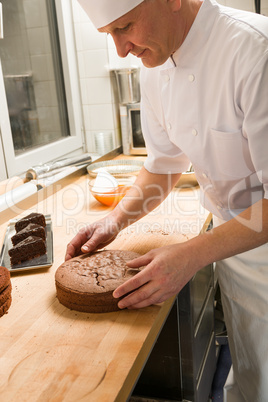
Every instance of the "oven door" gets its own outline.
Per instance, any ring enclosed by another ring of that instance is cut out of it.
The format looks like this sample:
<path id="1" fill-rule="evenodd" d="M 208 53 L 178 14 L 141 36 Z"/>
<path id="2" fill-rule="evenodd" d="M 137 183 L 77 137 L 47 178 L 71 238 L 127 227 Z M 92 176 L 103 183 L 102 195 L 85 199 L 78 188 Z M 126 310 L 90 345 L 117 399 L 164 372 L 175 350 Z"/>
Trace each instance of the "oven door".
<path id="1" fill-rule="evenodd" d="M 140 111 L 140 105 L 138 102 L 137 104 L 133 104 L 129 106 L 129 110 L 130 134 L 131 138 L 130 145 L 130 154 L 135 155 L 147 155 L 147 153 L 144 139 L 141 126 Z"/>

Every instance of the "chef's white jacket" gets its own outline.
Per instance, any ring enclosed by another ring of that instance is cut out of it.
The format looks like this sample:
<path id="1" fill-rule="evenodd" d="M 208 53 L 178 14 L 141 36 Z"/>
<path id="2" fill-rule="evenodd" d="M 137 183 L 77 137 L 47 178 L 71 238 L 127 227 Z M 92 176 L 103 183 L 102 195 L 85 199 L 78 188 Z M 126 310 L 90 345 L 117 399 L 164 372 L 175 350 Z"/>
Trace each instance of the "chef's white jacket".
<path id="1" fill-rule="evenodd" d="M 201 190 L 201 203 L 213 213 L 215 226 L 232 218 L 262 198 L 268 198 L 268 17 L 224 7 L 211 0 L 205 0 L 182 46 L 161 66 L 151 69 L 141 68 L 141 119 L 148 155 L 145 166 L 151 173 L 177 173 L 186 171 L 192 162 Z M 268 243 L 255 249 L 221 261 L 216 264 L 221 291 L 225 320 L 227 328 L 235 378 L 241 393 L 236 400 L 263 402 L 268 396 L 267 372 L 268 368 Z"/>
<path id="2" fill-rule="evenodd" d="M 183 44 L 168 61 L 156 68 L 141 68 L 141 111 L 142 127 L 148 154 L 145 166 L 148 171 L 155 173 L 176 173 L 186 171 L 192 162 L 201 190 L 201 201 L 204 207 L 220 218 L 228 220 L 262 198 L 268 198 L 268 17 L 220 6 L 214 0 L 205 0 Z"/>

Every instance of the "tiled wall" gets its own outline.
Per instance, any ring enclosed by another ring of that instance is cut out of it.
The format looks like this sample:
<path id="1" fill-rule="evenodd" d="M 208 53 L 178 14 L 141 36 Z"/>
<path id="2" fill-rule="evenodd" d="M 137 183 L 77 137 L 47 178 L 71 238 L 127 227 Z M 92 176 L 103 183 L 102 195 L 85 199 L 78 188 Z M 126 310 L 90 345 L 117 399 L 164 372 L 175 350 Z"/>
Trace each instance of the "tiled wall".
<path id="1" fill-rule="evenodd" d="M 88 151 L 95 152 L 94 135 L 100 132 L 112 133 L 115 148 L 121 144 L 120 133 L 120 122 L 118 105 L 116 102 L 116 95 L 115 91 L 116 87 L 114 75 L 111 70 L 115 68 L 138 66 L 137 59 L 130 55 L 125 59 L 121 59 L 117 56 L 115 48 L 111 39 L 107 36 L 98 32 L 90 21 L 88 17 L 76 0 L 72 0 L 75 35 L 77 48 L 79 74 L 80 74 L 81 91 L 84 121 Z"/>
<path id="2" fill-rule="evenodd" d="M 120 144 L 120 124 L 117 106 L 114 99 L 114 82 L 110 72 L 111 69 L 116 68 L 139 66 L 140 61 L 136 58 L 130 55 L 125 59 L 120 59 L 116 53 L 115 47 L 110 36 L 100 33 L 96 30 L 86 14 L 82 9 L 76 0 L 72 0 L 76 41 L 77 46 L 78 62 L 80 78 L 85 129 L 88 147 L 89 151 L 95 152 L 94 134 L 100 132 L 112 132 L 115 147 Z M 255 11 L 254 0 L 219 0 L 218 2 L 224 5 L 249 11 Z M 262 8 L 262 13 L 268 16 L 268 0 L 261 0 Z"/>

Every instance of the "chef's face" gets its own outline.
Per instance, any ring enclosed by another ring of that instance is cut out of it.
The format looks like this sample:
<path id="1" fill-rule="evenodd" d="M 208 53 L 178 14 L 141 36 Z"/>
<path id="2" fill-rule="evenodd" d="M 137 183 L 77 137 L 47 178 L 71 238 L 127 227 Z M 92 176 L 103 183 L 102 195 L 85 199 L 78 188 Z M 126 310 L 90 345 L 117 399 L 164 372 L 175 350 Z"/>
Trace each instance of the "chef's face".
<path id="1" fill-rule="evenodd" d="M 180 1 L 148 0 L 146 0 L 126 14 L 110 24 L 98 30 L 111 35 L 117 48 L 117 52 L 120 57 L 125 57 L 130 53 L 138 57 L 146 67 L 155 67 L 164 63 L 168 58 L 180 45 L 178 31 L 175 36 L 176 19 L 175 15 L 177 10 L 180 6 Z"/>

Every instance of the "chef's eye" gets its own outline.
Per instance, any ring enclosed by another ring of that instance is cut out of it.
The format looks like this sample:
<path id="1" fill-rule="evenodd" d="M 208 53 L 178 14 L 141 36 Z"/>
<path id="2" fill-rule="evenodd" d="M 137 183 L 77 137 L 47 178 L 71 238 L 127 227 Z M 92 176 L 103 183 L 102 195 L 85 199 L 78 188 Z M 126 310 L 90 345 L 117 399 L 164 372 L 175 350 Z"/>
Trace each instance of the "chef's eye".
<path id="1" fill-rule="evenodd" d="M 125 26 L 121 28 L 120 27 L 120 31 L 124 31 L 124 32 L 128 30 L 129 29 L 131 24 L 130 23 Z"/>

